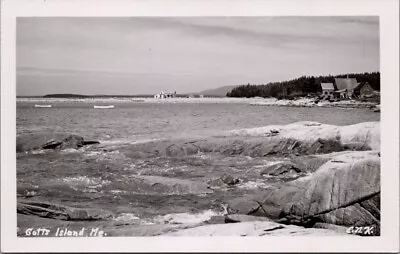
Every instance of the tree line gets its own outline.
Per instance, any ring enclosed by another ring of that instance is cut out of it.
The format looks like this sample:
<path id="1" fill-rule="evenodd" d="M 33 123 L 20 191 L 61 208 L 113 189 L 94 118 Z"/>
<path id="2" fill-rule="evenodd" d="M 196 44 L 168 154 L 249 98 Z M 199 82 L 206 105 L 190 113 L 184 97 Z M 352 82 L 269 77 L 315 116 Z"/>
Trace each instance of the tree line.
<path id="1" fill-rule="evenodd" d="M 314 95 L 322 92 L 321 83 L 333 83 L 335 87 L 335 78 L 356 78 L 358 83 L 364 82 L 368 82 L 374 90 L 380 91 L 380 72 L 372 72 L 370 73 L 366 72 L 364 73 L 358 73 L 342 74 L 334 76 L 331 75 L 327 76 L 304 76 L 292 80 L 280 82 L 272 82 L 265 84 L 247 84 L 238 86 L 232 89 L 226 96 L 231 97 L 262 97 L 288 98 L 303 96 L 310 94 Z"/>

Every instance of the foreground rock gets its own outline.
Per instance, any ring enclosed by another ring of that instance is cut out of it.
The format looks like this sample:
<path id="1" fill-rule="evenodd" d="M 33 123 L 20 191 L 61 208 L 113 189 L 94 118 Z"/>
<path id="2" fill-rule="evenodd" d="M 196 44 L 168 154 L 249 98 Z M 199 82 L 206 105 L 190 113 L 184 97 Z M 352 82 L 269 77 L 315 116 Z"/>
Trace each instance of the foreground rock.
<path id="1" fill-rule="evenodd" d="M 193 140 L 176 140 L 158 141 L 140 144 L 128 145 L 121 149 L 122 153 L 131 158 L 145 158 L 162 156 L 175 157 L 179 157 L 188 156 L 200 153 L 218 153 L 228 156 L 234 156 L 241 155 L 253 157 L 298 155 L 309 155 L 336 152 L 348 150 L 375 150 L 380 149 L 380 126 L 379 122 L 369 122 L 346 126 L 341 126 L 327 125 L 314 122 L 299 122 L 282 126 L 270 126 L 258 128 L 240 130 L 229 132 L 225 137 L 215 137 Z"/>
<path id="2" fill-rule="evenodd" d="M 100 142 L 94 141 L 85 141 L 83 137 L 75 135 L 64 134 L 58 133 L 54 133 L 48 134 L 45 133 L 41 134 L 30 134 L 18 136 L 16 142 L 16 152 L 22 152 L 37 149 L 56 149 L 60 150 L 64 149 L 69 148 L 77 149 L 83 146 L 93 144 L 97 144 Z"/>
<path id="3" fill-rule="evenodd" d="M 346 231 L 339 227 L 326 227 L 323 225 L 318 228 L 308 229 L 302 227 L 290 225 L 283 225 L 269 220 L 265 218 L 256 217 L 252 216 L 236 215 L 227 216 L 224 221 L 220 221 L 219 224 L 195 223 L 162 224 L 142 225 L 126 223 L 122 223 L 112 220 L 97 220 L 87 221 L 77 220 L 69 221 L 52 219 L 41 217 L 22 214 L 18 214 L 18 236 L 23 237 L 41 236 L 42 237 L 67 236 L 67 233 L 73 236 L 93 237 L 102 236 L 108 237 L 113 236 L 252 236 L 281 235 L 285 236 L 308 235 L 322 236 L 323 235 L 345 235 Z M 46 229 L 47 234 L 37 231 L 33 236 L 32 231 L 39 228 Z M 90 233 L 94 230 L 95 234 Z"/>
<path id="4" fill-rule="evenodd" d="M 286 224 L 293 224 L 311 227 L 320 222 L 346 226 L 363 226 L 380 225 L 380 159 L 377 151 L 361 151 L 357 152 L 346 152 L 330 154 L 320 156 L 330 160 L 322 165 L 314 174 L 286 183 L 272 185 L 261 196 L 240 198 L 230 203 L 229 212 L 268 217 Z"/>
<path id="5" fill-rule="evenodd" d="M 249 221 L 246 222 L 223 224 L 206 225 L 185 229 L 178 229 L 174 232 L 169 232 L 161 235 L 164 236 L 306 236 L 315 235 L 313 236 L 334 235 L 341 235 L 345 236 L 347 234 L 340 232 L 335 232 L 334 230 L 324 229 L 307 229 L 302 227 L 290 225 L 284 225 L 269 221 Z"/>

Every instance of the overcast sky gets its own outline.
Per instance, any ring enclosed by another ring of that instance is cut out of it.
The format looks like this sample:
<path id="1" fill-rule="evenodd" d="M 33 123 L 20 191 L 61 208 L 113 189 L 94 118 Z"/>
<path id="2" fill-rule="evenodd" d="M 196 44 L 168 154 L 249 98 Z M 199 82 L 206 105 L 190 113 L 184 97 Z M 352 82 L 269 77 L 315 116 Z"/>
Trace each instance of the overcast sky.
<path id="1" fill-rule="evenodd" d="M 50 93 L 109 94 L 153 94 L 162 91 L 176 91 L 180 93 L 196 92 L 217 87 L 250 83 L 259 84 L 290 79 L 305 75 L 319 75 L 379 71 L 379 17 L 211 17 L 183 18 L 17 18 L 17 95 L 42 95 Z"/>

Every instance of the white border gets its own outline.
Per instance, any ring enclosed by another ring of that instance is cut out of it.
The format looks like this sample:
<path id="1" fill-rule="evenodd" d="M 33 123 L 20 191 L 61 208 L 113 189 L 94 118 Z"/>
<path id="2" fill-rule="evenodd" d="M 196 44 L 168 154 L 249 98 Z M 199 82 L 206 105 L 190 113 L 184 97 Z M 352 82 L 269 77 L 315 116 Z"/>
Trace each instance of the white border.
<path id="1" fill-rule="evenodd" d="M 228 251 L 242 252 L 251 251 L 297 252 L 304 251 L 311 252 L 334 251 L 381 252 L 399 251 L 399 102 L 399 0 L 335 0 L 279 0 L 257 1 L 253 0 L 217 1 L 194 0 L 190 1 L 178 0 L 167 1 L 159 0 L 106 1 L 82 0 L 4 0 L 1 7 L 1 133 L 1 243 L 2 251 L 36 252 L 41 251 L 55 252 L 94 251 L 108 252 L 117 251 Z M 362 238 L 346 237 L 292 237 L 250 238 L 214 237 L 210 238 L 200 237 L 193 238 L 181 237 L 172 238 L 160 237 L 141 237 L 50 239 L 16 238 L 16 175 L 15 162 L 16 109 L 15 105 L 16 93 L 15 18 L 21 16 L 281 16 L 330 16 L 379 15 L 380 19 L 381 48 L 380 53 L 381 58 L 382 110 L 381 116 L 382 136 L 381 146 L 382 164 L 382 236 Z"/>

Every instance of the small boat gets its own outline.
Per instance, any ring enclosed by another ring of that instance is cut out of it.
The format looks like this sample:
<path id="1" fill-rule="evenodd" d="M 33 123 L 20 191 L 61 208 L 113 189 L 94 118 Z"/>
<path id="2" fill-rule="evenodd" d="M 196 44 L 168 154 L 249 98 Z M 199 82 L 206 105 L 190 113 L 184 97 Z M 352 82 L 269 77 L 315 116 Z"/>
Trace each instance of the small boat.
<path id="1" fill-rule="evenodd" d="M 53 106 L 51 105 L 41 105 L 35 104 L 35 108 L 50 108 Z"/>
<path id="2" fill-rule="evenodd" d="M 114 105 L 100 106 L 98 106 L 94 105 L 94 108 L 101 109 L 107 109 L 114 108 Z"/>

